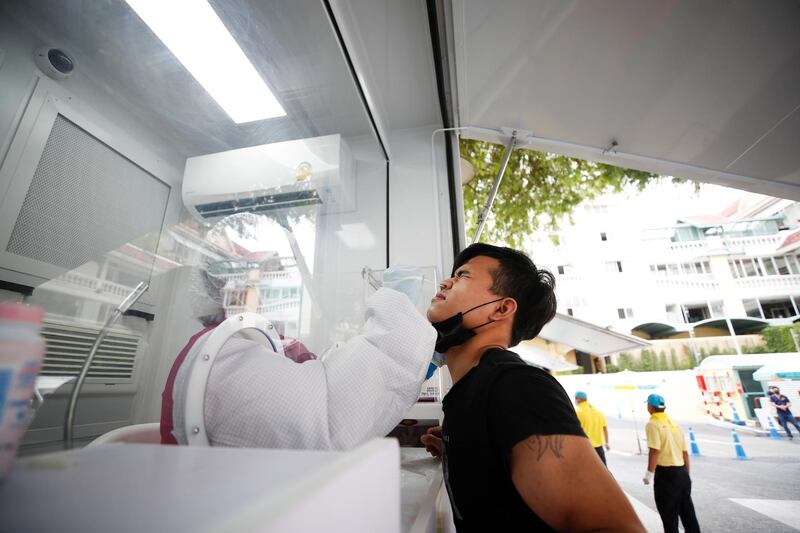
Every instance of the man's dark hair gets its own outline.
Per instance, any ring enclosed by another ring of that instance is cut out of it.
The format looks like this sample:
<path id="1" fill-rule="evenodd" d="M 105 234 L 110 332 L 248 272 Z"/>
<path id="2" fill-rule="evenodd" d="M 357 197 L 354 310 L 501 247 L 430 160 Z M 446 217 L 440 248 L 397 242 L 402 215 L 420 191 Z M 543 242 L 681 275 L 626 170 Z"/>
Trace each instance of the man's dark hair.
<path id="1" fill-rule="evenodd" d="M 556 313 L 557 303 L 555 295 L 555 279 L 552 273 L 545 269 L 537 267 L 527 255 L 519 251 L 506 247 L 500 247 L 481 243 L 477 243 L 465 248 L 454 260 L 453 275 L 458 268 L 475 257 L 484 256 L 496 259 L 500 264 L 499 268 L 491 272 L 493 283 L 491 291 L 499 296 L 513 298 L 517 303 L 517 309 L 512 326 L 512 332 L 509 346 L 515 346 L 523 340 L 531 339 L 537 336 L 545 324 L 552 320 Z"/>
<path id="2" fill-rule="evenodd" d="M 665 411 L 665 408 L 653 407 L 654 412 L 660 413 Z"/>

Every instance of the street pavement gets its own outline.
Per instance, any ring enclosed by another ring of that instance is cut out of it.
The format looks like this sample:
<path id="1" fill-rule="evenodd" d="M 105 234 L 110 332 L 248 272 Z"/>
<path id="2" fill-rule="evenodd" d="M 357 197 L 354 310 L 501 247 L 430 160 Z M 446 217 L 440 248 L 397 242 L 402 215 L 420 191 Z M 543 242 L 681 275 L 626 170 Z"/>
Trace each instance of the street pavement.
<path id="1" fill-rule="evenodd" d="M 745 533 L 767 531 L 771 533 L 800 531 L 800 436 L 795 432 L 795 440 L 789 441 L 782 433 L 779 441 L 738 431 L 744 451 L 750 460 L 737 460 L 731 430 L 706 423 L 693 423 L 692 426 L 702 457 L 690 457 L 691 475 L 693 483 L 692 495 L 701 528 L 705 532 Z M 647 447 L 644 431 L 645 416 L 636 421 L 619 419 L 607 413 L 611 450 L 607 453 L 609 469 L 630 499 L 648 531 L 662 531 L 653 496 L 653 485 L 645 486 L 642 481 L 646 466 Z M 686 433 L 688 440 L 688 423 L 677 421 Z M 640 439 L 643 455 L 638 455 L 637 434 Z"/>

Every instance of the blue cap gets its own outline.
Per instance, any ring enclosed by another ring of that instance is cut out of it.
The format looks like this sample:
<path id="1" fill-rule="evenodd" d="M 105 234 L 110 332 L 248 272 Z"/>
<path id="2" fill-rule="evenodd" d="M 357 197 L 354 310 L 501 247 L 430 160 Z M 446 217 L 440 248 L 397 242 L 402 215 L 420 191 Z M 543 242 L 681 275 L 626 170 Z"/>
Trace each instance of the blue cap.
<path id="1" fill-rule="evenodd" d="M 576 391 L 575 396 L 575 398 L 585 400 L 588 398 L 586 392 L 580 391 Z"/>
<path id="2" fill-rule="evenodd" d="M 665 400 L 662 395 L 654 394 L 650 394 L 647 398 L 647 403 L 655 408 L 665 408 Z"/>

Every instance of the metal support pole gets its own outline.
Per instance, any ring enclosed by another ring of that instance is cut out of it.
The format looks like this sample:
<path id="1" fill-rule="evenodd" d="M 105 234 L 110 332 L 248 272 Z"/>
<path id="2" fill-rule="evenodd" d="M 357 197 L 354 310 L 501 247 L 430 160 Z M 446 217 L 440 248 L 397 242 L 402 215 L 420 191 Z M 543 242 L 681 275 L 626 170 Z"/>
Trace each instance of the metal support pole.
<path id="1" fill-rule="evenodd" d="M 725 318 L 729 332 L 732 337 L 735 348 L 737 354 L 741 355 L 742 353 L 737 337 L 730 318 L 726 316 Z"/>
<path id="2" fill-rule="evenodd" d="M 798 334 L 793 325 L 792 325 L 789 330 L 793 341 L 797 352 L 800 352 L 800 341 L 798 338 Z"/>
<path id="3" fill-rule="evenodd" d="M 690 325 L 688 333 L 689 334 L 691 350 L 695 361 L 695 366 L 699 366 L 700 361 L 698 352 L 696 346 L 695 336 L 694 331 L 694 327 Z"/>
<path id="4" fill-rule="evenodd" d="M 147 283 L 142 281 L 126 297 L 112 313 L 99 333 L 86 358 L 71 392 L 65 416 L 63 431 L 63 438 L 66 449 L 71 449 L 73 444 L 73 432 L 74 420 L 78 397 L 88 373 L 91 365 L 101 343 L 108 333 L 110 328 L 144 293 L 149 287 Z"/>
<path id="5" fill-rule="evenodd" d="M 484 207 L 478 215 L 478 226 L 474 237 L 471 244 L 478 242 L 483 230 L 505 172 L 511 155 L 516 145 L 517 137 L 516 129 L 512 134 L 511 138 L 505 150 L 503 158 L 488 199 Z"/>

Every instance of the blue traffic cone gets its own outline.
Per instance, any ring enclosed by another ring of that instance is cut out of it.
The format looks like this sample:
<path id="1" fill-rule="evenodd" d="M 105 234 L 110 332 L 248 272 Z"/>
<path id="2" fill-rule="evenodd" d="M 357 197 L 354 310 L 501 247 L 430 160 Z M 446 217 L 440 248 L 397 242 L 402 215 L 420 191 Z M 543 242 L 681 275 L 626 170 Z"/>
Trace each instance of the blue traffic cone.
<path id="1" fill-rule="evenodd" d="M 690 445 L 690 455 L 694 457 L 703 457 L 699 450 L 693 431 L 691 427 L 689 427 Z"/>
<path id="2" fill-rule="evenodd" d="M 769 438 L 773 440 L 780 440 L 781 438 L 777 430 L 772 421 L 772 417 L 768 413 L 767 418 L 769 429 Z"/>
<path id="3" fill-rule="evenodd" d="M 742 445 L 736 432 L 735 429 L 732 429 L 732 434 L 735 447 L 735 452 L 736 454 L 735 459 L 740 460 L 750 460 L 750 458 L 746 455 Z"/>
<path id="4" fill-rule="evenodd" d="M 733 418 L 732 423 L 740 426 L 744 426 L 745 422 L 740 419 L 738 412 L 733 402 L 729 402 L 729 404 L 732 410 L 733 416 Z"/>

